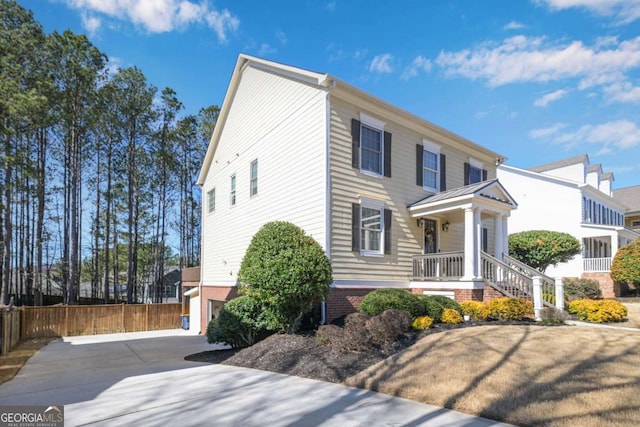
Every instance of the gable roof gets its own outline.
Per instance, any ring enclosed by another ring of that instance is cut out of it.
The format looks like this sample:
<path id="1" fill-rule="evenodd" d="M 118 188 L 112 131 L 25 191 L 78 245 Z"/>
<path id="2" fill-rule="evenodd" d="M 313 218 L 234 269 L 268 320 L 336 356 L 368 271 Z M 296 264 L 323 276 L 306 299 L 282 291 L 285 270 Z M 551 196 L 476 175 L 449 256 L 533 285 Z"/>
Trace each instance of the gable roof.
<path id="1" fill-rule="evenodd" d="M 587 168 L 587 172 L 590 173 L 596 172 L 601 173 L 602 173 L 602 168 L 601 164 L 592 164 L 594 165 L 589 165 Z"/>
<path id="2" fill-rule="evenodd" d="M 529 168 L 528 170 L 535 172 L 543 172 L 564 167 L 586 162 L 588 165 L 589 159 L 587 154 L 583 154 L 578 156 L 545 164 Z"/>
<path id="3" fill-rule="evenodd" d="M 613 190 L 613 198 L 627 206 L 631 212 L 640 212 L 640 185 L 639 185 L 629 187 Z"/>
<path id="4" fill-rule="evenodd" d="M 240 54 L 235 65 L 227 91 L 219 113 L 218 119 L 208 146 L 197 181 L 197 185 L 203 185 L 210 167 L 234 97 L 241 79 L 242 71 L 245 67 L 250 65 L 269 72 L 299 81 L 330 93 L 335 97 L 347 100 L 357 105 L 364 100 L 371 106 L 383 111 L 385 115 L 393 115 L 394 121 L 403 126 L 416 129 L 418 133 L 425 129 L 443 135 L 462 146 L 460 150 L 472 153 L 479 153 L 494 160 L 498 163 L 505 161 L 505 157 L 413 114 L 408 112 L 331 75 L 271 61 L 244 54 Z"/>
<path id="5" fill-rule="evenodd" d="M 509 210 L 517 208 L 517 204 L 508 192 L 501 184 L 498 179 L 493 179 L 480 182 L 430 195 L 408 206 L 409 211 L 415 214 L 421 215 L 430 210 L 447 207 L 449 209 L 458 207 L 463 204 L 471 203 L 475 201 L 482 201 L 501 208 Z"/>

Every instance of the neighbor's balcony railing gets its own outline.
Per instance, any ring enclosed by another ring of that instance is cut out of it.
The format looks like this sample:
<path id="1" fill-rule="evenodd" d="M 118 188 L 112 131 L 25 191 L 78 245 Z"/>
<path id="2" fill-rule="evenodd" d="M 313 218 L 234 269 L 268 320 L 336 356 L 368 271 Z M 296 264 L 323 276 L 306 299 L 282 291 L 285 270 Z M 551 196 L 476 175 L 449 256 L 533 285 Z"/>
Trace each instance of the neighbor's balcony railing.
<path id="1" fill-rule="evenodd" d="M 583 272 L 606 272 L 610 271 L 611 267 L 612 257 L 605 257 L 603 258 L 583 258 Z"/>
<path id="2" fill-rule="evenodd" d="M 413 280 L 439 280 L 460 279 L 464 274 L 464 252 L 449 252 L 447 253 L 442 253 L 419 255 L 413 255 Z"/>

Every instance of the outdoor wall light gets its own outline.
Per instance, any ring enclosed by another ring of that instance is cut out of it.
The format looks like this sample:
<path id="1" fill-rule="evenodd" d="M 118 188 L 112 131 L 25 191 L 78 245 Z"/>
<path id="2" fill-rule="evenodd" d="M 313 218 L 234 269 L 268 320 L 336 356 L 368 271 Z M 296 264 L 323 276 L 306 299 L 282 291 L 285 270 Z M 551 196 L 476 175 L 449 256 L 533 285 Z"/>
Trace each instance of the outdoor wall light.
<path id="1" fill-rule="evenodd" d="M 450 222 L 449 224 L 448 218 L 442 225 L 442 230 L 443 232 L 447 232 L 449 228 Z"/>

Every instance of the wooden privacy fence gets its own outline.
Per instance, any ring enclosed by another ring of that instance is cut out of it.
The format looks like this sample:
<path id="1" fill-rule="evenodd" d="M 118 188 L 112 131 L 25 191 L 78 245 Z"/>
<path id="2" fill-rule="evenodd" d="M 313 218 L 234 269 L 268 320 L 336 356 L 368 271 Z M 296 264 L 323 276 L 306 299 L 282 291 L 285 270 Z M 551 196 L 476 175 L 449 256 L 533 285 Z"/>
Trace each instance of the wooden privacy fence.
<path id="1" fill-rule="evenodd" d="M 178 329 L 181 325 L 181 303 L 166 303 L 162 304 L 137 304 L 70 306 L 21 307 L 21 338 L 50 337 L 86 335 L 131 332 L 170 329 Z"/>
<path id="2" fill-rule="evenodd" d="M 7 354 L 18 342 L 20 338 L 20 329 L 21 311 L 16 309 L 12 310 L 4 310 L 0 311 L 0 354 Z"/>

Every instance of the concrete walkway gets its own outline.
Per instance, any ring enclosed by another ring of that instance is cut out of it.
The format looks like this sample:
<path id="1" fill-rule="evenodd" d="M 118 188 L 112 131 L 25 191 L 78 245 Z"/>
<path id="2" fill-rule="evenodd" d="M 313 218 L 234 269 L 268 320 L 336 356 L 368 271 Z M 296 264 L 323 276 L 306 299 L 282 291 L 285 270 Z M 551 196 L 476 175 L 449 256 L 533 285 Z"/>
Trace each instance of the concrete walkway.
<path id="1" fill-rule="evenodd" d="M 151 426 L 169 425 L 192 426 L 418 426 L 454 426 L 483 427 L 508 425 L 441 408 L 350 387 L 257 370 L 190 362 L 183 360 L 184 355 L 215 349 L 201 336 L 193 336 L 182 330 L 162 331 L 64 338 L 51 343 L 33 356 L 13 380 L 0 386 L 0 405 L 64 405 L 66 427 L 86 425 Z"/>

